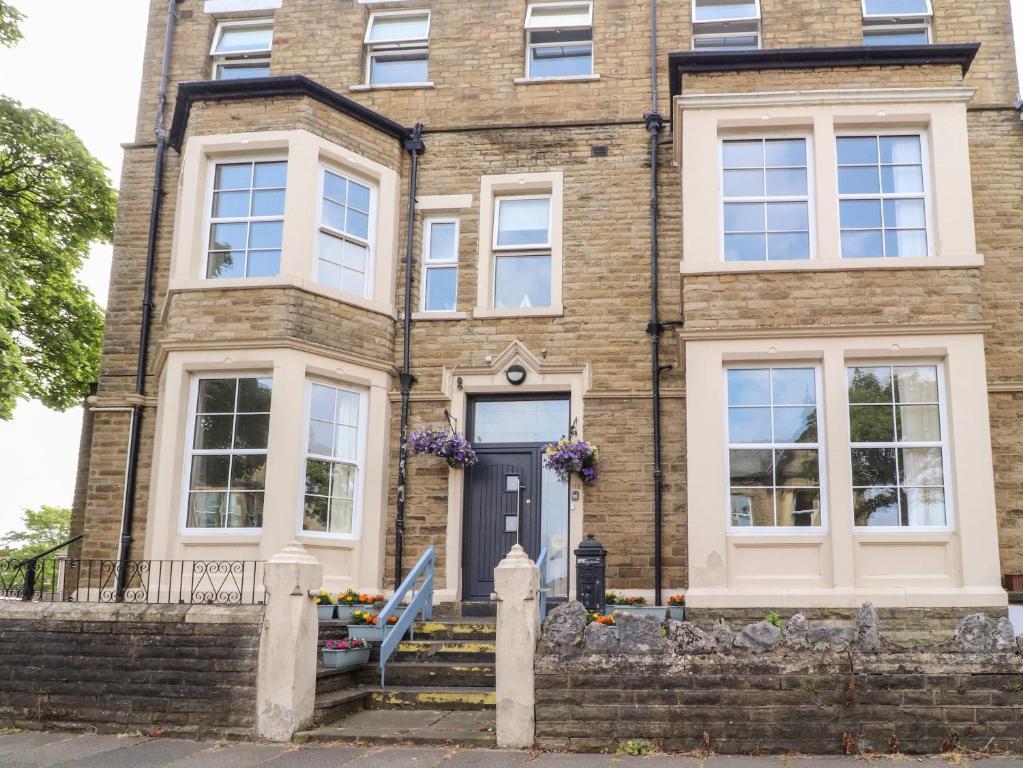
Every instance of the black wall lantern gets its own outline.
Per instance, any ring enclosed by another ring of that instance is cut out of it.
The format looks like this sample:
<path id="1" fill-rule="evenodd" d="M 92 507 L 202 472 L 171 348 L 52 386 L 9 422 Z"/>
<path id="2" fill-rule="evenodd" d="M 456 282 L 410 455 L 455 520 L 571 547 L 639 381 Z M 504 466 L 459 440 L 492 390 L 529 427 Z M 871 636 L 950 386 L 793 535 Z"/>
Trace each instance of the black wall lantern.
<path id="1" fill-rule="evenodd" d="M 526 369 L 521 364 L 515 364 L 508 367 L 506 371 L 506 377 L 509 383 L 516 386 L 520 385 L 525 382 L 527 375 Z"/>

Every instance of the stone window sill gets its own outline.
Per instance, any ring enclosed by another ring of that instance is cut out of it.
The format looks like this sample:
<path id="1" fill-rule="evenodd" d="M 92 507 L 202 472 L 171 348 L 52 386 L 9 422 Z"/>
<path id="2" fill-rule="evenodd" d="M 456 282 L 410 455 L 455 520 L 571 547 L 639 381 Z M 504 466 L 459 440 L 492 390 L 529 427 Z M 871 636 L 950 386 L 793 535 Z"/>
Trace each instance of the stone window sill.
<path id="1" fill-rule="evenodd" d="M 433 81 L 418 83 L 410 83 L 383 85 L 359 84 L 350 86 L 349 90 L 353 92 L 364 92 L 380 90 L 409 90 L 422 89 L 426 90 L 435 88 Z"/>
<path id="2" fill-rule="evenodd" d="M 593 82 L 601 80 L 601 76 L 598 73 L 593 75 L 564 76 L 556 77 L 523 77 L 515 78 L 513 82 L 517 85 L 529 85 L 549 83 Z"/>
<path id="3" fill-rule="evenodd" d="M 903 269 L 939 269 L 978 268 L 984 266 L 984 257 L 980 254 L 958 256 L 907 258 L 883 258 L 783 261 L 730 262 L 712 261 L 692 261 L 684 260 L 680 262 L 680 273 L 684 275 L 701 274 L 722 274 L 768 272 L 837 271 Z"/>
<path id="4" fill-rule="evenodd" d="M 532 308 L 490 308 L 476 307 L 473 311 L 473 318 L 513 318 L 536 317 L 562 317 L 564 313 L 562 305 L 557 306 Z"/>
<path id="5" fill-rule="evenodd" d="M 418 311 L 412 313 L 412 320 L 417 321 L 442 321 L 463 320 L 468 318 L 468 313 L 459 311 Z"/>

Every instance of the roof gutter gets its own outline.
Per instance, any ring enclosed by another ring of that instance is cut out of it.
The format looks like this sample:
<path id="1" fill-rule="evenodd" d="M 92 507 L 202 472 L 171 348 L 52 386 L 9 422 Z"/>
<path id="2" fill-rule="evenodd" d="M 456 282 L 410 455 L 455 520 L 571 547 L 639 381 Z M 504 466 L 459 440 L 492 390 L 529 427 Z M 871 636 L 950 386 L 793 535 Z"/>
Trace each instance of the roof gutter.
<path id="1" fill-rule="evenodd" d="M 393 137 L 403 143 L 413 139 L 413 130 L 303 75 L 286 75 L 257 78 L 244 78 L 235 80 L 195 81 L 180 84 L 169 136 L 170 146 L 177 150 L 181 148 L 193 104 L 199 102 L 251 101 L 257 99 L 307 97 Z"/>
<path id="2" fill-rule="evenodd" d="M 739 51 L 688 51 L 669 54 L 670 90 L 672 97 L 680 94 L 683 74 L 696 73 L 758 71 L 784 69 L 819 69 L 861 67 L 959 65 L 965 77 L 980 47 L 979 43 L 891 46 L 817 47 Z"/>

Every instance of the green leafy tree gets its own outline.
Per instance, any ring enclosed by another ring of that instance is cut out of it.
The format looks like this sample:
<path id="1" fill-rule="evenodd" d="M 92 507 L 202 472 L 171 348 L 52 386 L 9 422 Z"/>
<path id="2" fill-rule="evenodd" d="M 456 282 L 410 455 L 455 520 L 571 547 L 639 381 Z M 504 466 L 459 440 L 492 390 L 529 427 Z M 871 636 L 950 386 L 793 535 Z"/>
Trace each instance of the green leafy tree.
<path id="1" fill-rule="evenodd" d="M 59 411 L 76 405 L 98 375 L 103 319 L 101 310 L 77 276 L 92 243 L 111 241 L 115 218 L 116 195 L 101 164 L 67 125 L 39 110 L 27 108 L 12 99 L 0 96 L 0 419 L 10 419 L 17 399 L 31 397 Z M 20 38 L 18 23 L 22 16 L 4 0 L 0 0 L 0 44 L 9 45 Z"/>
<path id="2" fill-rule="evenodd" d="M 44 506 L 35 510 L 27 509 L 23 512 L 22 529 L 8 533 L 0 539 L 0 558 L 7 558 L 20 561 L 37 555 L 67 540 L 70 536 L 71 510 L 67 508 Z"/>
<path id="3" fill-rule="evenodd" d="M 22 36 L 19 25 L 24 17 L 18 10 L 3 0 L 0 0 L 0 44 L 8 48 L 21 40 Z"/>
<path id="4" fill-rule="evenodd" d="M 22 565 L 25 561 L 62 543 L 70 537 L 71 509 L 43 506 L 36 510 L 23 510 L 22 530 L 11 532 L 0 538 L 0 596 L 18 597 L 22 595 L 26 579 L 26 567 Z M 36 570 L 34 588 L 39 593 L 53 592 L 57 587 L 62 569 L 59 562 L 47 557 L 40 561 Z"/>

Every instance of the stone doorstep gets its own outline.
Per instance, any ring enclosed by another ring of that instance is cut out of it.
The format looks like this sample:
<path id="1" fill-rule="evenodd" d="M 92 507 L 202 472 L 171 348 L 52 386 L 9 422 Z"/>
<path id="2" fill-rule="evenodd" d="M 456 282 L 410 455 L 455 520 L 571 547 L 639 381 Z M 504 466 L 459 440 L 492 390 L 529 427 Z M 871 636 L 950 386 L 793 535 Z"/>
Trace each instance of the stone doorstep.
<path id="1" fill-rule="evenodd" d="M 414 710 L 377 710 L 358 712 L 336 725 L 299 732 L 293 740 L 300 744 L 331 742 L 354 742 L 370 744 L 400 744 L 404 743 L 426 745 L 434 744 L 491 747 L 496 746 L 495 715 L 491 710 L 476 712 L 420 709 Z"/>

